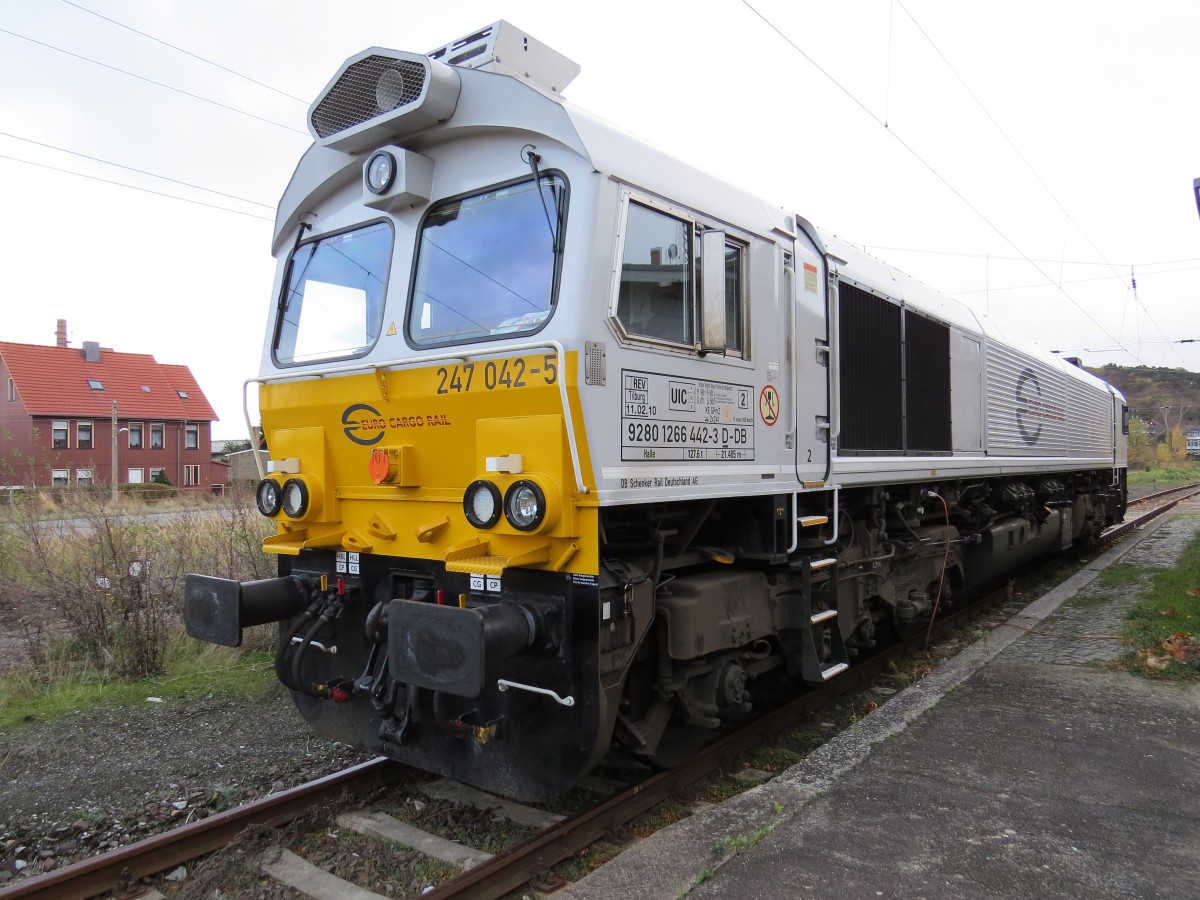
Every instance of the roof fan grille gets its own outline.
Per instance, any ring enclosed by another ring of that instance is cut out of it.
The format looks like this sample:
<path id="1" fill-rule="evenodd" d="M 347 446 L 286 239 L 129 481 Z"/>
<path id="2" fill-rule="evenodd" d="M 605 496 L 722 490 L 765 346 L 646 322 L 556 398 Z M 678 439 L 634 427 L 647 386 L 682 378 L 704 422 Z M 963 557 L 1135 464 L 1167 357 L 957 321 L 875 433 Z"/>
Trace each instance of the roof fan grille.
<path id="1" fill-rule="evenodd" d="M 313 110 L 311 117 L 313 129 L 320 138 L 325 138 L 417 101 L 424 91 L 427 74 L 426 67 L 419 62 L 375 55 L 349 66 L 320 102 Z"/>

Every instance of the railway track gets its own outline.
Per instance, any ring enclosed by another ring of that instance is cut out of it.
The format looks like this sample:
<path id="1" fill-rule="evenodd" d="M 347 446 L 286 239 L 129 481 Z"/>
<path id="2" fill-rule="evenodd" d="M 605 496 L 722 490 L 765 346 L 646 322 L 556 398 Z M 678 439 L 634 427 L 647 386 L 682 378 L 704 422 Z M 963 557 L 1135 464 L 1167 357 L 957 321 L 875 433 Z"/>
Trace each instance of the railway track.
<path id="1" fill-rule="evenodd" d="M 532 881 L 542 887 L 552 887 L 551 867 L 594 843 L 620 833 L 625 824 L 721 768 L 727 761 L 771 740 L 840 697 L 859 688 L 931 640 L 941 638 L 997 608 L 1011 598 L 1011 586 L 936 620 L 930 634 L 919 633 L 857 664 L 843 676 L 786 703 L 704 748 L 685 764 L 639 780 L 581 811 L 541 828 L 533 837 L 493 857 L 465 848 L 457 864 L 468 864 L 461 874 L 422 895 L 429 898 L 499 898 Z M 136 897 L 138 881 L 224 848 L 248 830 L 273 828 L 307 815 L 315 809 L 364 797 L 400 782 L 409 770 L 399 764 L 381 758 L 80 862 L 0 889 L 0 900 L 87 898 L 113 891 L 124 897 Z M 1200 483 L 1157 492 L 1129 502 L 1137 514 L 1102 534 L 1102 542 L 1114 541 L 1200 492 Z M 283 851 L 270 854 L 269 870 L 277 878 L 337 880 Z M 392 828 L 383 816 L 367 813 L 359 830 L 380 835 Z M 411 831 L 402 831 L 398 839 L 411 846 L 423 840 Z M 524 808 L 513 805 L 498 815 L 511 820 Z M 483 801 L 494 806 L 503 801 Z"/>

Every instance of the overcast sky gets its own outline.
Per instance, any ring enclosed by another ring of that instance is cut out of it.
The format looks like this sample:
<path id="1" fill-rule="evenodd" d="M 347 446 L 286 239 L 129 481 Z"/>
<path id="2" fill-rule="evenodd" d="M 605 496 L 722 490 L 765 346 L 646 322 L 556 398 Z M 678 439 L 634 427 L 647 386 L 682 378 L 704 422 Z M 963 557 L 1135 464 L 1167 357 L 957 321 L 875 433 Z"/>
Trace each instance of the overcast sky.
<path id="1" fill-rule="evenodd" d="M 1200 340 L 1200 223 L 1191 180 L 1200 175 L 1200 5 L 1192 0 L 1150 0 L 1136 4 L 1091 0 L 825 0 L 613 0 L 600 4 L 460 1 L 430 5 L 372 0 L 72 0 L 0 1 L 0 340 L 53 344 L 56 318 L 66 318 L 73 347 L 87 340 L 189 366 L 219 414 L 216 438 L 242 437 L 241 383 L 256 375 L 275 262 L 270 255 L 273 208 L 309 140 L 307 106 L 347 57 L 371 45 L 425 52 L 503 17 L 583 66 L 565 97 L 667 151 L 791 210 L 1045 346 L 1082 356 L 1084 363 L 1200 367 Z"/>

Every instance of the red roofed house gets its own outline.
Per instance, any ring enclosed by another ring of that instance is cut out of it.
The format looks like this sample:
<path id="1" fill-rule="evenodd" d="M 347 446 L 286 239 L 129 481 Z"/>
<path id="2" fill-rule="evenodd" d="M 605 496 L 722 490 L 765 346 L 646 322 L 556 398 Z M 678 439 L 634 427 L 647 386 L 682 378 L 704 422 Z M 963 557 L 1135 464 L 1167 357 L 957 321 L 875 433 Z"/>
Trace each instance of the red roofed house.
<path id="1" fill-rule="evenodd" d="M 187 366 L 160 364 L 151 355 L 114 352 L 87 341 L 81 349 L 67 346 L 65 321 L 59 320 L 57 347 L 0 342 L 0 480 L 0 484 L 50 486 L 112 484 L 115 463 L 118 483 L 149 483 L 161 469 L 174 486 L 207 490 L 223 484 L 225 467 L 212 464 L 210 446 L 211 424 L 217 417 Z M 114 452 L 114 420 L 118 438 Z"/>

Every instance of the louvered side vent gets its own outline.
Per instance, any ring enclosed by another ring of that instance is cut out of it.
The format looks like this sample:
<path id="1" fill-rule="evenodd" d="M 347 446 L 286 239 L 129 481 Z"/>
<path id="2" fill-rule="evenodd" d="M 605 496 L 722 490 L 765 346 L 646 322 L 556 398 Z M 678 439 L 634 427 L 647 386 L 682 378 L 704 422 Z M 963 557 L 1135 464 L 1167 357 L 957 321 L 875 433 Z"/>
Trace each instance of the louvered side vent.
<path id="1" fill-rule="evenodd" d="M 456 107 L 460 86 L 458 74 L 449 66 L 420 55 L 372 48 L 348 60 L 309 110 L 309 130 L 320 144 L 348 152 L 359 152 L 409 135 L 449 118 Z"/>
<path id="2" fill-rule="evenodd" d="M 904 326 L 906 413 L 906 450 L 911 453 L 932 453 L 949 452 L 952 448 L 951 417 L 951 377 L 949 327 L 905 309 Z"/>
<path id="3" fill-rule="evenodd" d="M 841 429 L 839 452 L 848 454 L 895 453 L 903 450 L 903 410 L 901 336 L 901 307 L 842 281 L 839 286 L 840 331 Z"/>
<path id="4" fill-rule="evenodd" d="M 585 383 L 589 385 L 606 385 L 606 351 L 604 343 L 588 341 L 585 345 Z"/>
<path id="5" fill-rule="evenodd" d="M 349 67 L 311 111 L 312 130 L 322 139 L 367 121 L 381 114 L 410 105 L 421 97 L 425 84 L 426 72 L 423 66 L 415 62 L 374 55 Z"/>

